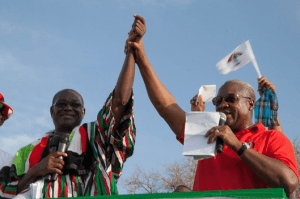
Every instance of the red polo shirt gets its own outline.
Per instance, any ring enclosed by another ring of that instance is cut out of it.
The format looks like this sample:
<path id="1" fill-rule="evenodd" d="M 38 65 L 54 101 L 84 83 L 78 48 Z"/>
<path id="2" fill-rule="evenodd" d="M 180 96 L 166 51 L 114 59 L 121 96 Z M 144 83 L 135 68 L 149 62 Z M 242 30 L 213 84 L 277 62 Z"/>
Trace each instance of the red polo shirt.
<path id="1" fill-rule="evenodd" d="M 236 153 L 225 145 L 224 146 L 223 152 L 216 155 L 216 157 L 199 161 L 196 172 L 193 190 L 196 191 L 219 190 L 246 189 L 269 188 L 270 186 L 257 176 L 240 158 Z M 266 130 L 263 124 L 259 123 L 249 129 L 245 129 L 235 134 L 238 139 L 242 142 L 251 143 L 251 148 L 264 155 L 281 161 L 294 171 L 298 178 L 299 176 L 296 159 L 292 145 L 289 139 L 282 133 L 276 130 Z M 182 133 L 181 137 L 177 138 L 182 144 L 184 139 L 184 133 Z"/>

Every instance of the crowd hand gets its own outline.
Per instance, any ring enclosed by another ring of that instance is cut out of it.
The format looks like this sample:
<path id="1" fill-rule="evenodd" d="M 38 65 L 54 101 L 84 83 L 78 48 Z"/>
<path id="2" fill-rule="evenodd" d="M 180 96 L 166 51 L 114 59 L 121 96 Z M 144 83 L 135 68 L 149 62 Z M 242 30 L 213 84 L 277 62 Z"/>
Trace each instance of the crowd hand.
<path id="1" fill-rule="evenodd" d="M 226 145 L 230 148 L 236 152 L 242 147 L 242 144 L 237 138 L 228 125 L 223 125 L 225 126 L 217 126 L 212 128 L 206 133 L 205 137 L 209 138 L 208 139 L 208 144 L 212 143 L 214 141 L 219 137 L 222 139 L 223 139 L 225 145 Z"/>
<path id="2" fill-rule="evenodd" d="M 261 90 L 264 86 L 267 90 L 270 89 L 274 91 L 275 91 L 276 87 L 271 82 L 266 79 L 266 77 L 260 77 L 262 78 L 258 78 L 258 90 Z"/>
<path id="3" fill-rule="evenodd" d="M 203 102 L 202 97 L 203 96 L 199 95 L 199 98 L 198 95 L 195 95 L 190 101 L 191 107 L 191 111 L 198 111 L 203 112 L 205 109 L 205 102 Z M 198 101 L 197 98 L 197 96 L 198 97 Z"/>
<path id="4" fill-rule="evenodd" d="M 60 156 L 67 157 L 67 154 L 63 152 L 56 152 L 49 155 L 43 159 L 31 169 L 35 169 L 35 175 L 39 177 L 41 176 L 41 177 L 46 175 L 50 173 L 57 173 L 60 175 L 64 174 L 63 173 L 62 171 L 64 164 L 65 164 L 63 160 L 58 158 Z"/>

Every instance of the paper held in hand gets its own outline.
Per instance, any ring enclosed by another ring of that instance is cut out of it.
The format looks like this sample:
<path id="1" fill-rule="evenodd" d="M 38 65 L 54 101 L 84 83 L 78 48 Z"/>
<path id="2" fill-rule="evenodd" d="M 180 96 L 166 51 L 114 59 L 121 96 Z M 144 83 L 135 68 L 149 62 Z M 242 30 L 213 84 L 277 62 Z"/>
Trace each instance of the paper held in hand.
<path id="1" fill-rule="evenodd" d="M 197 97 L 196 102 L 197 104 L 198 102 L 198 98 L 200 94 L 202 97 L 203 102 L 208 102 L 213 101 L 211 100 L 215 97 L 216 93 L 216 85 L 203 85 L 199 88 Z"/>
<path id="2" fill-rule="evenodd" d="M 191 112 L 186 114 L 185 135 L 184 140 L 184 144 L 183 155 L 188 156 L 193 156 L 197 160 L 210 158 L 216 156 L 216 141 L 212 142 L 214 143 L 207 144 L 208 138 L 203 136 L 213 127 L 218 126 L 220 118 L 219 112 Z"/>

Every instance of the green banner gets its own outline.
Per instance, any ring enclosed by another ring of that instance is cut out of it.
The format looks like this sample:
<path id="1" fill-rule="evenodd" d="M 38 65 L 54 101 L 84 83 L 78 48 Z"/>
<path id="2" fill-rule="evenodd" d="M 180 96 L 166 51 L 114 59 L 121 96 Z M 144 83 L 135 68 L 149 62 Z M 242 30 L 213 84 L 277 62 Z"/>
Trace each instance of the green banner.
<path id="1" fill-rule="evenodd" d="M 238 190 L 216 191 L 210 191 L 192 192 L 188 192 L 166 193 L 162 193 L 144 194 L 122 195 L 107 196 L 103 196 L 83 197 L 86 199 L 90 198 L 91 199 L 127 199 L 154 199 L 181 198 L 185 199 L 194 198 L 212 198 L 219 199 L 242 198 L 257 198 L 261 199 L 264 198 L 283 199 L 288 199 L 283 189 L 281 188 L 275 188 L 271 189 L 256 189 Z M 79 198 L 84 198 L 82 197 L 76 197 Z"/>

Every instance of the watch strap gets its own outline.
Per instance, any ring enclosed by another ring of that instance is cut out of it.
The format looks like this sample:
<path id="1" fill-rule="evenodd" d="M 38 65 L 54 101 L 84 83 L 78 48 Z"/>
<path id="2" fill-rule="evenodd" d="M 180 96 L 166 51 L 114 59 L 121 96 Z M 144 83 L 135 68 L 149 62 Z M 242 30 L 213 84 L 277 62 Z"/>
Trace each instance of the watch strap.
<path id="1" fill-rule="evenodd" d="M 242 146 L 237 153 L 238 156 L 241 156 L 244 152 L 246 150 L 250 148 L 250 145 L 244 142 L 243 141 Z"/>

